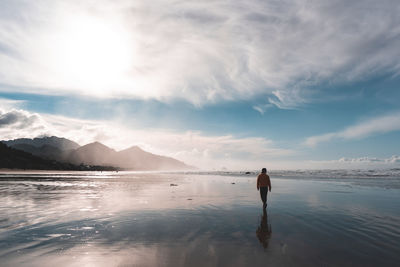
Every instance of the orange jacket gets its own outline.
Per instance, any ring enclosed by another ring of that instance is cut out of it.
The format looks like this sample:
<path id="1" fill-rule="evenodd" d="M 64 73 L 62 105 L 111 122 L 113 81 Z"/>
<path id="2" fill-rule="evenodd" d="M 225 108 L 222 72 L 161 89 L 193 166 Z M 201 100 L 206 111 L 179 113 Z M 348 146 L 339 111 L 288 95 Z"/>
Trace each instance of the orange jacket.
<path id="1" fill-rule="evenodd" d="M 271 192 L 271 183 L 269 175 L 265 174 L 266 173 L 262 173 L 258 175 L 257 180 L 257 189 L 259 189 L 261 187 L 265 187 L 269 186 L 268 187 Z"/>

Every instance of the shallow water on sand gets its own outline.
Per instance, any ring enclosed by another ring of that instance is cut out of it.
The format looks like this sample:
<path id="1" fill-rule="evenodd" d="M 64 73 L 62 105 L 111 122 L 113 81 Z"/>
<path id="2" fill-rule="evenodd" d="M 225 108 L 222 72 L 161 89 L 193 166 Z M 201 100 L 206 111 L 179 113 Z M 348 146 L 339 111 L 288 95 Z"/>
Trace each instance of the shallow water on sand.
<path id="1" fill-rule="evenodd" d="M 74 173 L 0 174 L 0 266 L 258 266 L 265 263 L 274 266 L 397 266 L 400 259 L 400 189 L 374 186 L 368 180 L 365 184 L 359 180 L 319 180 L 303 178 L 272 177 L 272 192 L 268 196 L 268 208 L 264 213 L 253 176 L 140 173 Z"/>

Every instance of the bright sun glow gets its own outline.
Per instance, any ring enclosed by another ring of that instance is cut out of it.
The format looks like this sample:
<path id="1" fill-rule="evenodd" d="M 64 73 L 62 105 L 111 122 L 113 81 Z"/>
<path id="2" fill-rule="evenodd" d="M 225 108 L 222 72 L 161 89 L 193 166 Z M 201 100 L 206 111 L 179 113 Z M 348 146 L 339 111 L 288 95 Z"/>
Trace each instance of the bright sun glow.
<path id="1" fill-rule="evenodd" d="M 118 90 L 112 86 L 124 83 L 129 71 L 134 49 L 133 45 L 126 31 L 118 25 L 89 17 L 76 17 L 65 22 L 60 32 L 57 32 L 56 37 L 51 46 L 52 51 L 51 62 L 52 72 L 56 73 L 58 77 L 65 81 L 72 87 L 80 88 L 84 87 L 87 90 L 96 90 L 97 94 L 107 93 L 112 90 Z"/>

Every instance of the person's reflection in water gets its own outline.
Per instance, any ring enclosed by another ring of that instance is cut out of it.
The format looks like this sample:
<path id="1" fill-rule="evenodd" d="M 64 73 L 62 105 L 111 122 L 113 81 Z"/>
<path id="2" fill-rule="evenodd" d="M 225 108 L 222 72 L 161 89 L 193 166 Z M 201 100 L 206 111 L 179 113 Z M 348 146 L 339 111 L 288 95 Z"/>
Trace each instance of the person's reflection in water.
<path id="1" fill-rule="evenodd" d="M 268 224 L 268 217 L 267 213 L 265 209 L 263 209 L 263 213 L 261 216 L 261 221 L 259 226 L 256 232 L 257 237 L 264 248 L 265 250 L 268 246 L 269 240 L 271 237 L 272 233 L 272 229 L 270 224 Z"/>

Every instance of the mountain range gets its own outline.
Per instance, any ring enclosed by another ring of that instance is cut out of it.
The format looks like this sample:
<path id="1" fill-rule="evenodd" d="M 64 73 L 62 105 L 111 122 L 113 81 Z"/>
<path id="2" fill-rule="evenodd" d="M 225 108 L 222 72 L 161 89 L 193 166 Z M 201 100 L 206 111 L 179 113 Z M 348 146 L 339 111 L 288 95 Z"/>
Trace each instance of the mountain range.
<path id="1" fill-rule="evenodd" d="M 186 170 L 195 168 L 173 158 L 154 154 L 147 152 L 136 146 L 131 147 L 121 151 L 117 151 L 104 145 L 104 144 L 97 142 L 92 143 L 82 146 L 68 139 L 53 136 L 51 137 L 46 137 L 30 139 L 24 138 L 0 142 L 12 148 L 26 152 L 38 157 L 48 160 L 54 160 L 58 162 L 80 165 L 110 166 L 126 170 Z"/>
<path id="2" fill-rule="evenodd" d="M 46 170 L 67 170 L 90 171 L 113 171 L 118 170 L 118 168 L 106 166 L 78 165 L 46 159 L 33 155 L 30 153 L 10 147 L 0 141 L 0 168 L 13 169 L 23 169 Z"/>

